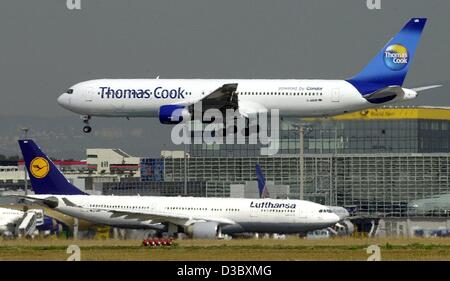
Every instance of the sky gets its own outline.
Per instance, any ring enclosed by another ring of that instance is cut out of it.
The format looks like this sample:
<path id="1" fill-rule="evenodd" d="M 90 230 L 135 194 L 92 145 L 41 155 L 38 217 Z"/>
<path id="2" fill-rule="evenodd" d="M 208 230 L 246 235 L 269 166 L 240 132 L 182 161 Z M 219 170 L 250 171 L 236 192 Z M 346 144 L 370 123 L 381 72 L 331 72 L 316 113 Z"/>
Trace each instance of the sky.
<path id="1" fill-rule="evenodd" d="M 14 154 L 18 151 L 15 139 L 21 136 L 20 127 L 30 127 L 30 135 L 43 143 L 42 147 L 67 157 L 82 157 L 88 147 L 118 147 L 136 155 L 159 155 L 160 149 L 179 149 L 170 143 L 170 126 L 160 125 L 157 119 L 124 120 L 94 118 L 91 123 L 96 134 L 84 135 L 81 130 L 82 124 L 78 116 L 59 107 L 56 103 L 57 96 L 76 82 L 99 78 L 231 78 L 300 78 L 346 79 L 358 72 L 411 17 L 425 17 L 429 19 L 405 83 L 406 87 L 425 85 L 449 80 L 450 0 L 381 0 L 381 10 L 368 10 L 365 0 L 256 0 L 252 1 L 242 0 L 215 1 L 211 0 L 81 0 L 81 10 L 68 10 L 65 0 L 9 0 L 0 2 L 0 80 L 1 90 L 0 115 L 0 153 Z M 442 89 L 428 92 L 410 104 L 450 106 L 449 90 Z"/>

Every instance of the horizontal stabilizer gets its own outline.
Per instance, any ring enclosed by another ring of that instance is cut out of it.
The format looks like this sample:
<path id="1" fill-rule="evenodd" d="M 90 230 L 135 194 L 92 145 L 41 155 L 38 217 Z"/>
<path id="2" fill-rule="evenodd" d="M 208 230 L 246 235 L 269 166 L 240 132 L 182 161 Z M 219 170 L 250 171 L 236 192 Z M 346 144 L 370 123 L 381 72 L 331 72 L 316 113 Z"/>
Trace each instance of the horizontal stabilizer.
<path id="1" fill-rule="evenodd" d="M 401 97 L 405 95 L 404 91 L 401 87 L 395 86 L 391 86 L 377 91 L 369 95 L 364 96 L 365 99 L 371 103 L 375 104 L 379 104 L 387 102 L 392 100 L 396 98 L 397 97 Z"/>
<path id="2" fill-rule="evenodd" d="M 426 86 L 414 88 L 410 89 L 416 92 L 424 91 L 436 88 L 442 87 L 444 85 L 428 85 L 430 86 Z"/>

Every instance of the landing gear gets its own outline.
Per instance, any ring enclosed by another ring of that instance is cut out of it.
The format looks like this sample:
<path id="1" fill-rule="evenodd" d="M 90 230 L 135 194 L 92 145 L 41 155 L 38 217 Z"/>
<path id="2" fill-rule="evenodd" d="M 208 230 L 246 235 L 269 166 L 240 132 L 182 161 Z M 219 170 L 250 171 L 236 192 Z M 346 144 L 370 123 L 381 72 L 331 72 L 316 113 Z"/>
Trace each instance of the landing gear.
<path id="1" fill-rule="evenodd" d="M 87 125 L 88 126 L 84 126 L 83 128 L 83 132 L 85 133 L 89 133 L 93 130 L 92 129 L 91 127 Z"/>
<path id="2" fill-rule="evenodd" d="M 81 116 L 81 118 L 83 122 L 86 125 L 83 128 L 83 132 L 86 133 L 90 133 L 92 130 L 91 126 L 89 125 L 89 121 L 91 118 L 91 116 L 89 115 L 85 115 Z"/>

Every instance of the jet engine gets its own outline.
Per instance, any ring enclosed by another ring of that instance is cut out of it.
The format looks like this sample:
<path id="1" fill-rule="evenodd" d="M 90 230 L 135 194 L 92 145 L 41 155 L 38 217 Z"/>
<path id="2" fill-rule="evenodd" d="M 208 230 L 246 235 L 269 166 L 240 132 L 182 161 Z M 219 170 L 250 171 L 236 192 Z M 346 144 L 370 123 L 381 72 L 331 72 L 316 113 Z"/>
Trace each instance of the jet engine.
<path id="1" fill-rule="evenodd" d="M 349 220 L 344 220 L 341 222 L 345 227 L 347 235 L 351 235 L 354 232 L 355 228 L 353 223 Z"/>
<path id="2" fill-rule="evenodd" d="M 355 228 L 354 227 L 353 223 L 349 220 L 345 219 L 347 220 L 343 220 L 337 223 L 332 227 L 331 228 L 332 233 L 339 236 L 346 236 L 351 235 L 354 231 Z"/>
<path id="3" fill-rule="evenodd" d="M 52 209 L 56 208 L 57 206 L 58 208 L 59 202 L 59 201 L 57 197 L 51 196 L 49 197 L 48 197 L 44 199 L 43 199 L 42 203 L 48 207 Z"/>
<path id="4" fill-rule="evenodd" d="M 190 119 L 191 115 L 189 111 L 185 106 L 179 105 L 165 105 L 160 107 L 159 112 L 159 117 L 160 123 L 165 124 L 178 124 L 182 122 L 183 120 Z"/>
<path id="5" fill-rule="evenodd" d="M 221 234 L 220 227 L 218 223 L 214 222 L 197 222 L 187 227 L 186 232 L 187 233 L 192 236 L 193 239 L 217 239 Z"/>

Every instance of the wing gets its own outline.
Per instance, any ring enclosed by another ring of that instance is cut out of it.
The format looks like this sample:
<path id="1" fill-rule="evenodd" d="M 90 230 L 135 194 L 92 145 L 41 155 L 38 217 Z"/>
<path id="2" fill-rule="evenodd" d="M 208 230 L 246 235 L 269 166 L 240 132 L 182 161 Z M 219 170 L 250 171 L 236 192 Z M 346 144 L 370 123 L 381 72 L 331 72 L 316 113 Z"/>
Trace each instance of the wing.
<path id="1" fill-rule="evenodd" d="M 190 112 L 194 112 L 195 108 L 200 108 L 198 105 L 201 103 L 201 110 L 203 112 L 209 109 L 217 109 L 224 113 L 226 109 L 230 109 L 238 110 L 238 99 L 236 91 L 238 84 L 236 83 L 231 84 L 225 84 L 213 91 L 209 94 L 201 99 L 189 105 Z"/>
<path id="2" fill-rule="evenodd" d="M 189 216 L 176 214 L 172 213 L 162 212 L 157 212 L 149 210 L 143 211 L 121 210 L 116 210 L 106 209 L 104 210 L 114 213 L 110 216 L 117 218 L 122 217 L 125 219 L 136 219 L 144 221 L 149 220 L 153 222 L 169 222 L 178 225 L 183 226 L 187 226 L 192 224 L 196 222 L 216 222 L 223 225 L 235 224 L 235 222 L 231 220 L 224 218 L 211 217 L 203 216 Z"/>
<path id="3" fill-rule="evenodd" d="M 258 103 L 254 102 L 246 101 L 241 101 L 243 102 L 239 102 L 239 113 L 243 116 L 247 118 L 248 118 L 252 115 L 254 115 L 262 113 L 266 113 L 268 112 L 267 108 Z"/>
<path id="4" fill-rule="evenodd" d="M 54 196 L 50 195 L 46 197 L 29 195 L 7 195 L 6 197 L 24 200 L 27 200 L 37 204 L 45 206 L 50 208 L 54 208 L 58 206 L 58 200 L 59 199 Z"/>
<path id="5" fill-rule="evenodd" d="M 255 115 L 259 113 L 265 113 L 269 110 L 260 104 L 255 102 L 245 101 L 239 101 L 238 96 L 236 92 L 238 85 L 237 83 L 228 83 L 230 84 L 225 84 L 198 100 L 187 104 L 179 104 L 186 106 L 191 114 L 196 114 L 196 116 L 203 116 L 202 113 L 209 109 L 217 109 L 221 111 L 224 116 L 227 109 L 238 110 L 239 114 L 244 117 L 249 119 L 250 115 Z"/>

